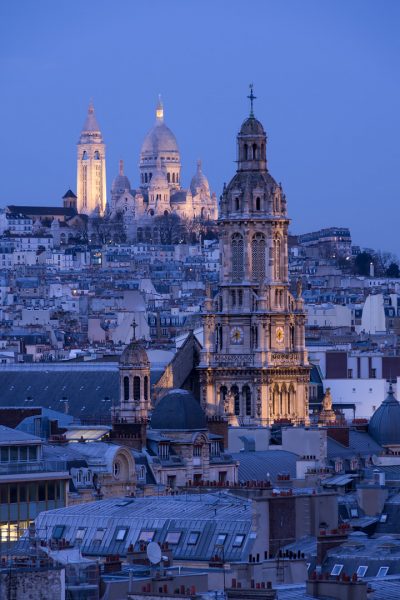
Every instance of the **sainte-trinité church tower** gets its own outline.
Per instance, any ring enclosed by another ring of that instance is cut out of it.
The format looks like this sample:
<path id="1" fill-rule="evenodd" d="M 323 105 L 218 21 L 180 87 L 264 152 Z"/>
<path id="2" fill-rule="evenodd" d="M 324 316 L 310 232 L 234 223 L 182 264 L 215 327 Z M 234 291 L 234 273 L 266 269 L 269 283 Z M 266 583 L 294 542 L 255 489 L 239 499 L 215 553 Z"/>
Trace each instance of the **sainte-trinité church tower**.
<path id="1" fill-rule="evenodd" d="M 204 342 L 199 368 L 202 406 L 209 416 L 225 416 L 232 425 L 269 425 L 275 422 L 308 423 L 308 394 L 310 369 L 305 344 L 305 315 L 300 282 L 295 299 L 289 290 L 288 267 L 288 220 L 285 195 L 268 171 L 266 156 L 266 134 L 262 125 L 253 115 L 254 94 L 251 87 L 251 109 L 249 117 L 244 121 L 237 137 L 237 172 L 224 190 L 221 198 L 219 224 L 221 261 L 218 294 L 213 298 L 208 294 L 204 304 L 203 322 L 204 328 Z"/>

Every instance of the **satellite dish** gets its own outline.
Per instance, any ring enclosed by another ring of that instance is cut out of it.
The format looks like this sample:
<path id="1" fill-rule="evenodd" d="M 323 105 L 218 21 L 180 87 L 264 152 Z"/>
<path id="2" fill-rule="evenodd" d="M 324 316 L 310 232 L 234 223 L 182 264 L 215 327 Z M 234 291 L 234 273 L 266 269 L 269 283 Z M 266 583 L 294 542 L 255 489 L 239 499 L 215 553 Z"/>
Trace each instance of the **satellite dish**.
<path id="1" fill-rule="evenodd" d="M 146 553 L 149 560 L 152 564 L 156 564 L 160 563 L 162 556 L 161 549 L 158 543 L 156 542 L 150 542 L 147 546 Z"/>

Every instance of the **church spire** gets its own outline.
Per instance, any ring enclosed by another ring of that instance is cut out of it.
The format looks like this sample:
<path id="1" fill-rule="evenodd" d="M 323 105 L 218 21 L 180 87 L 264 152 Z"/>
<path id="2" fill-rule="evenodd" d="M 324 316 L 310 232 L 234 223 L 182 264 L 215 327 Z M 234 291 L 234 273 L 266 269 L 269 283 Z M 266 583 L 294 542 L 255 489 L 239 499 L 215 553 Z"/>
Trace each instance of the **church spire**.
<path id="1" fill-rule="evenodd" d="M 121 159 L 119 162 L 119 175 L 123 176 L 124 174 L 124 161 Z"/>
<path id="2" fill-rule="evenodd" d="M 257 97 L 254 95 L 253 90 L 254 87 L 253 84 L 250 84 L 249 86 L 250 90 L 250 94 L 246 97 L 250 100 L 250 112 L 249 114 L 250 118 L 254 118 L 254 114 L 253 107 L 254 101 Z"/>
<path id="3" fill-rule="evenodd" d="M 163 103 L 161 97 L 161 95 L 159 95 L 156 109 L 156 119 L 158 123 L 163 123 L 164 119 L 164 110 Z"/>

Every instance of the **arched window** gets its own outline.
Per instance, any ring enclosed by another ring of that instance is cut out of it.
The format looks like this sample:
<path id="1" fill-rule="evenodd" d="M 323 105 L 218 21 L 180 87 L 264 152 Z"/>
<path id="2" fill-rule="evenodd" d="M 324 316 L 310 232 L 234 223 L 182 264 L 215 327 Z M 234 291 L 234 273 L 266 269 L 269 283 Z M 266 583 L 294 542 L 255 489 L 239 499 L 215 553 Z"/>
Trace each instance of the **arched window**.
<path id="1" fill-rule="evenodd" d="M 254 143 L 252 146 L 252 159 L 255 160 L 257 159 L 257 145 Z"/>
<path id="2" fill-rule="evenodd" d="M 244 248 L 243 237 L 239 233 L 235 233 L 232 237 L 232 278 L 235 280 L 242 280 L 244 276 Z"/>
<path id="3" fill-rule="evenodd" d="M 243 148 L 244 150 L 244 160 L 248 160 L 248 145 L 246 144 L 245 143 Z"/>
<path id="4" fill-rule="evenodd" d="M 252 278 L 258 280 L 262 280 L 265 276 L 265 252 L 266 244 L 264 235 L 260 233 L 256 233 L 252 240 Z"/>
<path id="5" fill-rule="evenodd" d="M 137 238 L 138 242 L 142 242 L 143 240 L 143 230 L 142 228 L 138 228 L 137 233 Z"/>
<path id="6" fill-rule="evenodd" d="M 140 399 L 140 377 L 138 376 L 134 376 L 133 383 L 133 396 L 135 401 L 141 400 Z"/>
<path id="7" fill-rule="evenodd" d="M 146 172 L 144 175 L 144 179 L 145 183 L 148 183 L 148 176 Z"/>
<path id="8" fill-rule="evenodd" d="M 236 197 L 234 201 L 235 201 L 235 210 L 237 213 L 240 209 L 240 201 L 239 197 Z"/>
<path id="9" fill-rule="evenodd" d="M 224 407 L 226 395 L 227 395 L 227 387 L 225 386 L 221 386 L 220 389 L 220 404 Z"/>
<path id="10" fill-rule="evenodd" d="M 124 401 L 128 401 L 129 399 L 129 377 L 127 376 L 125 376 L 123 380 L 124 392 Z"/>
<path id="11" fill-rule="evenodd" d="M 256 200 L 256 210 L 259 211 L 261 210 L 261 201 L 260 197 L 257 197 Z"/>
<path id="12" fill-rule="evenodd" d="M 221 351 L 223 347 L 223 331 L 222 326 L 221 324 L 217 324 L 216 329 L 216 351 L 220 350 Z"/>
<path id="13" fill-rule="evenodd" d="M 172 176 L 172 182 L 175 183 L 175 173 L 173 173 Z"/>
<path id="14" fill-rule="evenodd" d="M 149 176 L 149 182 L 150 182 L 152 178 L 152 174 L 150 171 Z"/>
<path id="15" fill-rule="evenodd" d="M 238 386 L 235 385 L 231 387 L 231 391 L 233 395 L 234 399 L 234 414 L 236 415 L 240 415 L 240 399 Z"/>
<path id="16" fill-rule="evenodd" d="M 272 406 L 273 411 L 273 415 L 276 416 L 278 412 L 278 407 L 279 393 L 279 389 L 278 385 L 275 385 L 273 392 L 273 408 Z"/>
<path id="17" fill-rule="evenodd" d="M 234 307 L 236 306 L 236 292 L 235 290 L 231 290 L 231 306 Z"/>
<path id="18" fill-rule="evenodd" d="M 170 174 L 168 171 L 167 176 L 167 182 L 170 183 Z"/>
<path id="19" fill-rule="evenodd" d="M 245 412 L 247 416 L 251 416 L 252 415 L 252 411 L 251 392 L 249 385 L 245 385 L 242 391 L 244 399 L 245 405 Z"/>
<path id="20" fill-rule="evenodd" d="M 291 385 L 289 388 L 288 392 L 287 401 L 287 411 L 289 415 L 291 414 L 294 408 L 294 404 L 295 392 L 294 387 Z"/>
<path id="21" fill-rule="evenodd" d="M 290 349 L 293 350 L 295 346 L 295 332 L 294 325 L 291 325 L 290 328 Z"/>
<path id="22" fill-rule="evenodd" d="M 147 401 L 148 399 L 148 376 L 144 376 L 144 400 Z"/>
<path id="23" fill-rule="evenodd" d="M 274 279 L 276 280 L 280 280 L 281 278 L 281 241 L 279 237 L 275 237 L 273 244 L 274 250 Z"/>
<path id="24" fill-rule="evenodd" d="M 100 156 L 99 151 L 95 151 L 94 154 L 94 158 L 95 160 L 99 160 L 100 158 Z"/>
<path id="25" fill-rule="evenodd" d="M 287 412 L 287 389 L 285 384 L 282 385 L 281 394 L 281 415 L 286 414 Z"/>
<path id="26" fill-rule="evenodd" d="M 164 216 L 168 216 L 168 214 L 169 214 L 167 210 L 164 211 Z"/>

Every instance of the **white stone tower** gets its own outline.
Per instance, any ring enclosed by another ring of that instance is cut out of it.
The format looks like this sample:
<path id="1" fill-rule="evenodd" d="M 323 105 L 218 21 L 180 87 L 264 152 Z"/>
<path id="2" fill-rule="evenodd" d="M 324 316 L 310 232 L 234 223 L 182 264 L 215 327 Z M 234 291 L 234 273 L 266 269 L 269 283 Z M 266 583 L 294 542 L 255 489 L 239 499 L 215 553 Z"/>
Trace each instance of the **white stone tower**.
<path id="1" fill-rule="evenodd" d="M 237 138 L 238 153 L 236 174 L 222 193 L 219 219 L 221 264 L 219 290 L 215 298 L 206 298 L 204 309 L 204 344 L 199 367 L 202 405 L 209 415 L 227 415 L 231 424 L 269 424 L 276 422 L 306 423 L 308 419 L 309 364 L 305 347 L 305 316 L 300 283 L 296 299 L 289 293 L 288 264 L 288 224 L 285 195 L 268 171 L 266 156 L 266 136 L 263 126 L 253 115 L 253 92 L 251 92 L 251 114 L 243 123 Z"/>
<path id="2" fill-rule="evenodd" d="M 78 213 L 83 213 L 90 216 L 103 215 L 106 207 L 106 171 L 105 148 L 100 129 L 95 116 L 93 103 L 91 102 L 88 109 L 88 114 L 81 132 L 80 138 L 77 147 L 77 197 L 78 195 L 77 207 Z"/>

